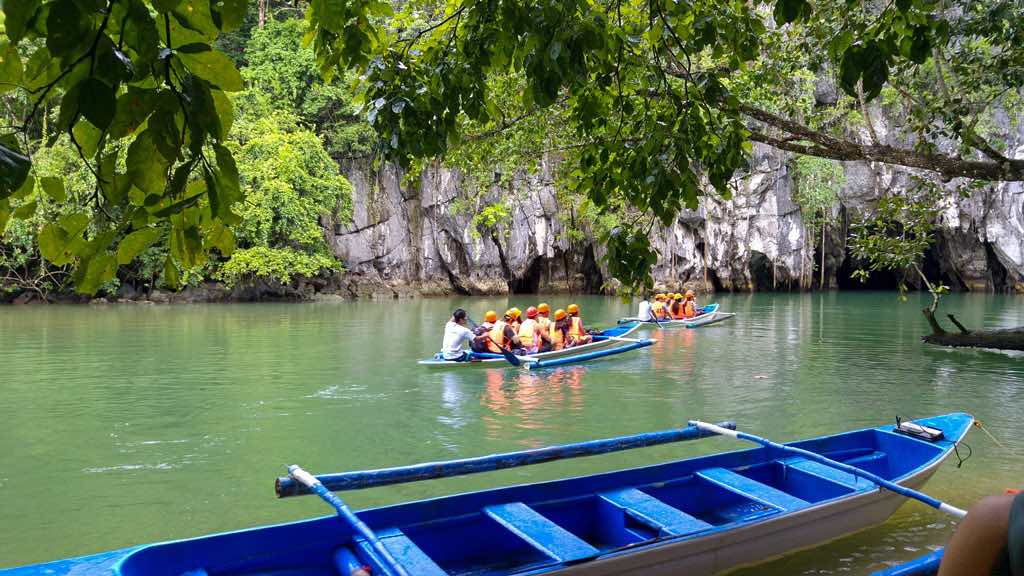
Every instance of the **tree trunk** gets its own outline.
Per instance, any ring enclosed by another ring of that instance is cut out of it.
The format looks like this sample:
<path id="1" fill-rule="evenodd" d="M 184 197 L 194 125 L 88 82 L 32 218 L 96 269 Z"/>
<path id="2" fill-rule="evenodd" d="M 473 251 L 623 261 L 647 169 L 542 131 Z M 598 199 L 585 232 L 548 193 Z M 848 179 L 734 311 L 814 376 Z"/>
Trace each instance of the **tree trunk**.
<path id="1" fill-rule="evenodd" d="M 263 29 L 266 23 L 267 15 L 268 0 L 258 0 L 258 28 Z"/>
<path id="2" fill-rule="evenodd" d="M 825 227 L 825 223 L 823 219 L 822 224 L 822 244 L 821 248 L 822 252 L 821 257 L 821 265 L 819 287 L 821 291 L 825 290 L 825 241 L 826 236 Z"/>
<path id="3" fill-rule="evenodd" d="M 981 330 L 973 331 L 966 328 L 951 314 L 947 315 L 951 322 L 958 328 L 960 332 L 947 332 L 940 327 L 930 309 L 926 308 L 923 312 L 934 332 L 921 338 L 924 342 L 937 345 L 956 347 L 974 347 L 1024 351 L 1024 327 L 1019 327 L 1004 329 Z"/>

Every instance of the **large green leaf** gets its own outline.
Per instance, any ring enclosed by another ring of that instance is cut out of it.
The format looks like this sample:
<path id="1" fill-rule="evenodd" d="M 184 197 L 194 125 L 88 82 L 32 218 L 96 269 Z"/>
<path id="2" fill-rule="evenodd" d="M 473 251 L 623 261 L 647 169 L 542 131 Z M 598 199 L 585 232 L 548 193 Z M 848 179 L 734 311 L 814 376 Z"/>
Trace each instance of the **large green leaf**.
<path id="1" fill-rule="evenodd" d="M 62 227 L 55 223 L 49 223 L 44 226 L 37 236 L 37 241 L 41 255 L 48 261 L 55 265 L 59 266 L 67 264 L 71 261 L 72 256 L 66 249 L 68 241 L 68 234 Z"/>
<path id="2" fill-rule="evenodd" d="M 8 92 L 17 88 L 17 85 L 21 83 L 23 74 L 23 67 L 16 46 L 12 44 L 0 43 L 0 93 Z"/>
<path id="3" fill-rule="evenodd" d="M 96 153 L 101 138 L 103 134 L 102 130 L 96 127 L 90 122 L 86 120 L 82 120 L 77 122 L 72 131 L 75 141 L 81 149 L 83 155 L 87 158 L 92 158 Z"/>
<path id="4" fill-rule="evenodd" d="M 7 36 L 12 43 L 18 43 L 24 35 L 27 28 L 27 24 L 41 4 L 40 0 L 4 0 L 2 4 L 5 17 L 4 25 Z"/>
<path id="5" fill-rule="evenodd" d="M 200 44 L 190 44 L 179 49 L 178 56 L 186 67 L 194 74 L 225 91 L 240 91 L 243 87 L 242 79 L 232 60 L 222 52 L 211 49 L 210 45 Z"/>
<path id="6" fill-rule="evenodd" d="M 76 291 L 89 295 L 95 294 L 103 285 L 115 276 L 117 269 L 117 263 L 114 257 L 105 250 L 101 250 L 80 264 L 75 274 L 76 286 Z"/>
<path id="7" fill-rule="evenodd" d="M 226 32 L 237 29 L 243 24 L 245 16 L 247 12 L 247 0 L 220 0 L 214 2 L 211 6 L 215 22 L 221 31 Z"/>
<path id="8" fill-rule="evenodd" d="M 129 264 L 139 254 L 147 248 L 161 236 L 162 230 L 158 228 L 143 228 L 128 235 L 119 243 L 117 254 L 117 262 L 121 265 Z"/>
<path id="9" fill-rule="evenodd" d="M 179 286 L 179 274 L 176 265 L 169 254 L 165 260 L 163 277 L 164 283 L 173 290 L 177 290 Z"/>
<path id="10" fill-rule="evenodd" d="M 133 185 L 146 194 L 159 195 L 163 192 L 166 181 L 166 174 L 169 163 L 157 148 L 152 130 L 146 130 L 135 139 L 128 150 L 126 162 L 127 174 Z"/>
<path id="11" fill-rule="evenodd" d="M 776 23 L 780 26 L 800 19 L 809 17 L 811 13 L 811 7 L 807 0 L 776 0 L 774 11 L 774 18 Z"/>
<path id="12" fill-rule="evenodd" d="M 0 136 L 0 199 L 5 198 L 16 191 L 26 182 L 31 166 L 31 159 L 22 153 L 13 135 Z"/>
<path id="13" fill-rule="evenodd" d="M 46 194 L 56 201 L 61 202 L 65 201 L 67 197 L 62 179 L 58 177 L 48 176 L 39 179 L 42 188 Z"/>
<path id="14" fill-rule="evenodd" d="M 73 0 L 58 0 L 50 5 L 46 23 L 46 46 L 52 55 L 58 57 L 65 57 L 69 60 L 85 52 L 89 47 L 92 40 L 92 19 L 82 12 Z"/>
<path id="15" fill-rule="evenodd" d="M 205 42 L 212 42 L 219 35 L 219 30 L 214 22 L 209 0 L 182 0 L 172 12 L 175 19 L 185 28 L 196 34 Z M 193 41 L 194 35 L 189 35 L 189 41 Z"/>
<path id="16" fill-rule="evenodd" d="M 146 119 L 153 112 L 158 100 L 158 91 L 150 89 L 145 89 L 129 86 L 126 92 L 117 98 L 115 113 L 107 132 L 111 138 L 122 138 L 133 133 Z"/>

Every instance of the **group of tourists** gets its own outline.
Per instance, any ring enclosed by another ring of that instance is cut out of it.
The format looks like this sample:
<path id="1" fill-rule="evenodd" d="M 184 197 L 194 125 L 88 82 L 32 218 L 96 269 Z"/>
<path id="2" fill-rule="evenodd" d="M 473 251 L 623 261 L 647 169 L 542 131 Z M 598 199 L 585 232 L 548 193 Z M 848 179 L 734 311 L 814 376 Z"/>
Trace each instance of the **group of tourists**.
<path id="1" fill-rule="evenodd" d="M 468 343 L 472 352 L 501 354 L 511 352 L 517 355 L 524 355 L 559 350 L 592 342 L 592 337 L 584 328 L 578 304 L 570 304 L 564 309 L 557 309 L 552 316 L 549 304 L 542 303 L 527 308 L 525 314 L 517 307 L 508 308 L 500 318 L 495 310 L 485 312 L 483 323 L 475 325 L 462 308 L 456 309 L 445 327 L 442 349 L 443 359 L 451 361 L 469 361 L 473 356 L 463 348 L 463 344 Z"/>
<path id="2" fill-rule="evenodd" d="M 693 290 L 686 290 L 685 293 L 656 293 L 653 302 L 644 299 L 640 304 L 637 318 L 659 320 L 657 321 L 687 319 L 692 318 L 702 313 L 702 308 L 697 305 L 695 294 Z"/>

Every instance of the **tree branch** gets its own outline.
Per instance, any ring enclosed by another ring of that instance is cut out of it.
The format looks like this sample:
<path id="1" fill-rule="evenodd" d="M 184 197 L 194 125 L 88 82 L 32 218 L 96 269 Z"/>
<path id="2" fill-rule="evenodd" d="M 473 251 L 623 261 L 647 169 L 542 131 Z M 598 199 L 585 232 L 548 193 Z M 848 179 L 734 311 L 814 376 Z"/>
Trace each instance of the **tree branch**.
<path id="1" fill-rule="evenodd" d="M 812 143 L 811 145 L 797 143 L 755 131 L 750 136 L 751 140 L 760 142 L 788 151 L 842 161 L 858 161 L 877 162 L 939 172 L 946 180 L 958 177 L 990 181 L 1024 181 L 1024 160 L 1010 159 L 1003 161 L 989 161 L 967 160 L 959 157 L 904 149 L 882 144 L 863 144 L 830 136 L 778 115 L 746 104 L 740 104 L 739 111 L 744 115 Z"/>

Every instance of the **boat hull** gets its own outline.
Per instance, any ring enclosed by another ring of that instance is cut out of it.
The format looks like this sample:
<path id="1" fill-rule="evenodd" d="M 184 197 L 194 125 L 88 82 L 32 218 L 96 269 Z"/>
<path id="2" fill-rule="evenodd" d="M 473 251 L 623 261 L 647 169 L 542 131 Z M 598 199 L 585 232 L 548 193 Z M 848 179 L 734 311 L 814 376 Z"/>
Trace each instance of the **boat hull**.
<path id="1" fill-rule="evenodd" d="M 693 318 L 687 319 L 673 319 L 658 321 L 647 319 L 641 319 L 637 317 L 625 318 L 620 319 L 618 323 L 636 322 L 640 322 L 649 326 L 657 326 L 661 328 L 696 328 L 716 324 L 728 320 L 735 316 L 735 313 L 719 312 L 719 304 L 715 303 L 706 305 L 704 313 Z"/>
<path id="2" fill-rule="evenodd" d="M 528 363 L 566 358 L 623 346 L 625 344 L 620 340 L 607 339 L 593 342 L 570 348 L 518 357 L 522 363 L 522 367 L 527 367 Z M 447 361 L 434 358 L 419 361 L 418 365 L 430 368 L 455 368 L 459 369 L 476 368 L 498 368 L 512 366 L 504 357 L 496 357 L 464 362 Z M 641 323 L 637 322 L 623 330 L 623 326 L 604 331 L 613 333 L 616 338 L 627 338 L 641 327 Z"/>
<path id="3" fill-rule="evenodd" d="M 688 576 L 709 576 L 746 566 L 754 565 L 830 541 L 882 523 L 907 501 L 902 496 L 883 490 L 875 490 L 835 504 L 825 504 L 760 523 L 737 528 L 716 538 L 705 538 L 655 546 L 648 550 L 600 560 L 578 567 L 570 567 L 551 574 L 582 576 L 627 575 L 667 576 L 684 574 Z M 914 490 L 922 487 L 939 467 L 941 461 L 899 483 Z"/>
<path id="4" fill-rule="evenodd" d="M 390 552 L 400 557 L 411 575 L 500 576 L 530 574 L 605 575 L 716 574 L 817 545 L 882 522 L 907 500 L 852 475 L 775 449 L 754 448 L 575 478 L 506 487 L 360 511 L 359 518 L 372 528 Z M 0 571 L 0 576 L 96 576 L 265 575 L 306 574 L 339 575 L 329 560 L 344 552 L 374 566 L 374 574 L 386 574 L 366 542 L 336 517 L 322 518 L 133 548 L 98 555 Z M 914 489 L 923 486 L 970 428 L 973 418 L 963 413 L 916 421 L 945 431 L 946 439 L 932 443 L 895 433 L 890 425 L 794 442 L 790 445 L 857 466 Z"/>

